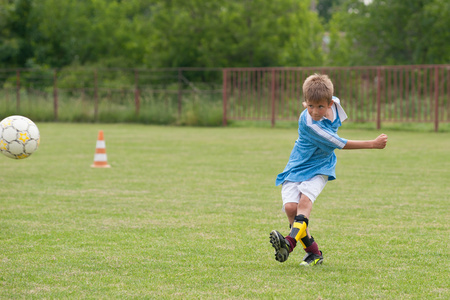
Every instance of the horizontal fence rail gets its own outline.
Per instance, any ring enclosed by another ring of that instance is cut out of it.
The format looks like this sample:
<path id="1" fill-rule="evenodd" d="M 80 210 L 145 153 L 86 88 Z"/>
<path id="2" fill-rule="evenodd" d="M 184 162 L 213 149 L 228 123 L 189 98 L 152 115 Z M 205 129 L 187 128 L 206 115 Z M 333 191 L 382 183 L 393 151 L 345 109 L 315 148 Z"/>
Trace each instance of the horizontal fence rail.
<path id="1" fill-rule="evenodd" d="M 303 99 L 302 84 L 308 76 L 315 73 L 326 74 L 330 77 L 334 85 L 335 95 L 339 98 L 351 121 L 358 122 L 376 122 L 377 128 L 381 128 L 381 122 L 433 122 L 437 132 L 439 122 L 450 122 L 450 65 L 421 65 L 417 66 L 348 67 L 318 68 L 228 68 L 223 70 L 223 104 L 224 115 L 223 122 L 225 126 L 228 120 L 270 120 L 274 126 L 277 120 L 297 120 Z"/>
<path id="2" fill-rule="evenodd" d="M 10 114 L 24 114 L 39 121 L 102 121 L 106 119 L 120 121 L 137 121 L 149 123 L 163 123 L 169 119 L 175 123 L 189 115 L 188 111 L 200 107 L 216 107 L 223 112 L 220 121 L 224 126 L 233 120 L 257 120 L 270 121 L 273 126 L 279 121 L 296 121 L 302 109 L 302 83 L 310 75 L 316 73 L 327 74 L 333 82 L 336 96 L 340 98 L 351 122 L 375 122 L 378 129 L 383 122 L 433 122 L 436 132 L 440 123 L 450 123 L 450 65 L 415 65 L 409 66 L 270 68 L 223 68 L 113 69 L 0 69 L 0 114 L 4 117 Z"/>

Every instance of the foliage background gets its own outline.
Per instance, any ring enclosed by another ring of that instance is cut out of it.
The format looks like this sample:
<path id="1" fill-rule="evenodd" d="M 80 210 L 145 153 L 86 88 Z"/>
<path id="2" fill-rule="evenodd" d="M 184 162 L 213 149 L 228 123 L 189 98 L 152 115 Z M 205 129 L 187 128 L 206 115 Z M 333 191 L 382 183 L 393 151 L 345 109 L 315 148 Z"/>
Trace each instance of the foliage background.
<path id="1" fill-rule="evenodd" d="M 70 66 L 137 67 L 149 68 L 172 67 L 239 67 L 351 65 L 408 64 L 432 64 L 447 63 L 450 59 L 449 31 L 450 25 L 450 2 L 443 0 L 372 0 L 318 0 L 314 1 L 280 0 L 276 1 L 254 0 L 198 0 L 192 1 L 170 0 L 65 0 L 0 0 L 0 68 L 37 67 L 60 68 Z"/>

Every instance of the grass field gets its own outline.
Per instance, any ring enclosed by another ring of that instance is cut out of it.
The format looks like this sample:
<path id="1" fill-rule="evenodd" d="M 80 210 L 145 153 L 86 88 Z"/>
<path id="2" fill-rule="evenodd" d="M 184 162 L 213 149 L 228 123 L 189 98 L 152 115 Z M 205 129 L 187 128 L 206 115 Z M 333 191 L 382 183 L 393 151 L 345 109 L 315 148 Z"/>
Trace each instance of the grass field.
<path id="1" fill-rule="evenodd" d="M 303 269 L 298 265 L 304 253 L 297 248 L 286 263 L 275 262 L 268 235 L 273 228 L 288 233 L 287 220 L 281 210 L 280 188 L 274 186 L 275 176 L 284 168 L 296 137 L 296 128 L 196 128 L 147 126 L 143 125 L 65 124 L 40 123 L 41 143 L 39 151 L 21 162 L 0 156 L 0 230 L 0 299 L 32 298 L 153 299 L 449 299 L 450 133 L 385 132 L 390 136 L 386 150 L 336 151 L 338 157 L 337 180 L 329 183 L 314 205 L 310 227 L 325 256 L 324 265 Z M 110 169 L 91 169 L 99 129 L 104 131 Z M 351 139 L 374 139 L 379 132 L 369 130 L 345 129 L 345 124 L 339 135 Z"/>

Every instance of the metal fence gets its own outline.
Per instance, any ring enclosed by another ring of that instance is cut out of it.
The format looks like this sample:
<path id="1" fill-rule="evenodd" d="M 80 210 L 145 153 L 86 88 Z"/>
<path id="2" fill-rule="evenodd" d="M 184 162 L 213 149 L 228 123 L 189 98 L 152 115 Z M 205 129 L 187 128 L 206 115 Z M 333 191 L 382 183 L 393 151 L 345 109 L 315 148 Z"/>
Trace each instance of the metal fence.
<path id="1" fill-rule="evenodd" d="M 195 102 L 205 105 L 213 103 L 221 109 L 222 103 L 222 69 L 183 68 L 157 69 L 71 69 L 58 70 L 54 69 L 0 69 L 0 114 L 25 114 L 37 120 L 46 121 L 101 121 L 105 120 L 132 121 L 145 121 L 147 117 L 147 123 L 170 123 L 172 120 L 162 120 L 166 118 L 176 119 L 181 117 L 187 106 Z"/>
<path id="2" fill-rule="evenodd" d="M 377 127 L 381 127 L 382 122 L 424 122 L 433 123 L 436 131 L 440 123 L 450 123 L 450 65 L 415 65 L 407 66 L 292 68 L 241 68 L 209 69 L 201 68 L 137 69 L 12 69 L 0 69 L 0 111 L 2 115 L 23 113 L 38 120 L 49 121 L 103 121 L 102 116 L 107 116 L 111 122 L 116 114 L 124 116 L 120 121 L 131 121 L 149 118 L 148 124 L 163 118 L 179 118 L 194 101 L 203 106 L 215 105 L 223 110 L 223 126 L 231 120 L 265 120 L 275 125 L 277 121 L 296 121 L 302 108 L 302 84 L 306 77 L 314 73 L 328 74 L 334 84 L 335 95 L 341 99 L 342 104 L 352 122 L 375 122 Z"/>
<path id="3" fill-rule="evenodd" d="M 349 67 L 315 68 L 230 68 L 223 70 L 223 103 L 224 109 L 223 124 L 226 125 L 228 120 L 270 120 L 274 126 L 277 120 L 297 120 L 301 109 L 302 95 L 302 82 L 310 75 L 314 73 L 328 74 L 334 84 L 335 95 L 340 98 L 343 106 L 349 116 L 349 121 L 360 122 L 376 122 L 379 129 L 382 122 L 433 122 L 436 132 L 440 122 L 450 122 L 450 65 L 415 65 L 410 66 Z"/>

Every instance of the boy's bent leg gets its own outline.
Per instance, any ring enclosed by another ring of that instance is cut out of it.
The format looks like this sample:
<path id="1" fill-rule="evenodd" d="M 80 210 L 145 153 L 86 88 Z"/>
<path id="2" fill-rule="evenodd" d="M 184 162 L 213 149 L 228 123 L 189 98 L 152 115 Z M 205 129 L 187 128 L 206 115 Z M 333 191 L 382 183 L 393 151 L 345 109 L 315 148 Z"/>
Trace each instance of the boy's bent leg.
<path id="1" fill-rule="evenodd" d="M 289 236 L 297 242 L 301 241 L 300 242 L 304 248 L 311 246 L 310 240 L 307 229 L 308 225 L 308 218 L 310 215 L 312 208 L 312 202 L 306 194 L 302 194 L 299 202 L 297 208 L 297 215 L 294 219 L 292 226 L 291 232 L 290 232 Z"/>
<path id="2" fill-rule="evenodd" d="M 311 237 L 308 231 L 308 221 L 312 208 L 313 203 L 324 187 L 327 181 L 326 176 L 319 175 L 312 178 L 310 181 L 306 181 L 299 184 L 297 183 L 286 182 L 283 186 L 282 192 L 284 208 L 290 208 L 286 211 L 291 227 L 290 235 L 283 237 L 278 231 L 272 231 L 270 235 L 270 240 L 276 252 L 275 255 L 277 260 L 281 262 L 287 260 L 289 253 L 291 253 L 299 240 L 305 251 L 320 254 L 321 253 L 318 249 L 317 243 L 310 240 Z M 290 197 L 291 193 L 301 197 L 294 200 Z M 297 202 L 297 211 L 294 210 L 295 207 L 291 207 L 292 203 L 291 202 Z"/>

